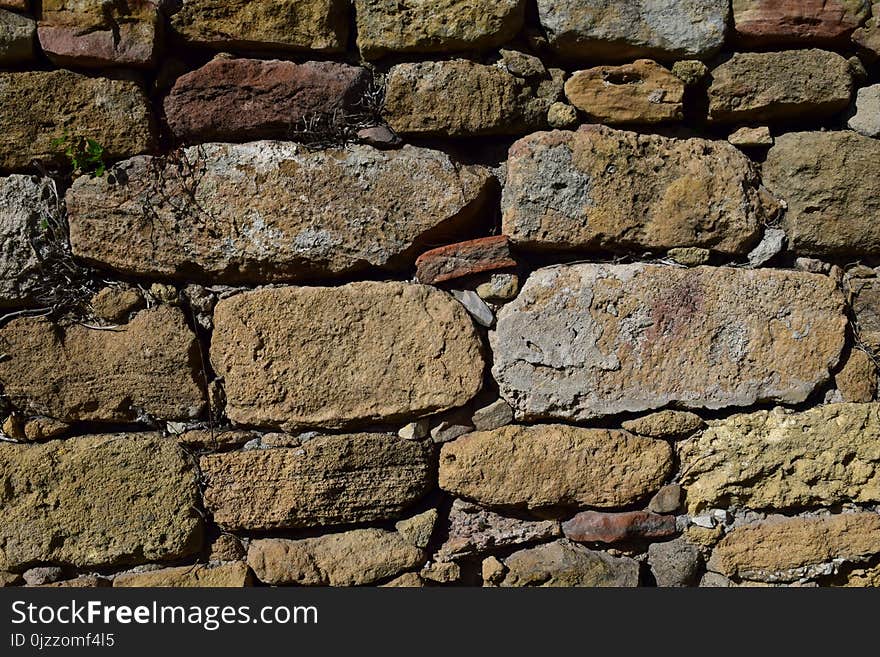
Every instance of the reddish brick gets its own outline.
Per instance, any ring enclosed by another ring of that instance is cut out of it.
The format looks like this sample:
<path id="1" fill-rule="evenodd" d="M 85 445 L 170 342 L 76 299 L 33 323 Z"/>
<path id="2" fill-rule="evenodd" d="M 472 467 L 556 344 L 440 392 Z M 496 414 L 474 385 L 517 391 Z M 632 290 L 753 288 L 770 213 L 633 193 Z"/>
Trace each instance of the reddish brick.
<path id="1" fill-rule="evenodd" d="M 434 249 L 421 255 L 416 262 L 418 281 L 427 284 L 434 284 L 485 272 L 514 268 L 518 265 L 510 253 L 508 237 L 500 235 L 462 242 Z"/>
<path id="2" fill-rule="evenodd" d="M 676 534 L 676 522 L 674 516 L 659 515 L 644 511 L 616 513 L 607 513 L 591 511 L 586 511 L 578 514 L 562 525 L 564 535 L 569 539 L 580 542 L 591 542 L 614 543 L 628 539 L 665 538 Z"/>
<path id="3" fill-rule="evenodd" d="M 868 16 L 868 3 L 843 0 L 734 0 L 733 7 L 736 36 L 743 43 L 750 45 L 765 45 L 792 44 L 809 41 L 812 45 L 830 44 L 844 41 Z"/>

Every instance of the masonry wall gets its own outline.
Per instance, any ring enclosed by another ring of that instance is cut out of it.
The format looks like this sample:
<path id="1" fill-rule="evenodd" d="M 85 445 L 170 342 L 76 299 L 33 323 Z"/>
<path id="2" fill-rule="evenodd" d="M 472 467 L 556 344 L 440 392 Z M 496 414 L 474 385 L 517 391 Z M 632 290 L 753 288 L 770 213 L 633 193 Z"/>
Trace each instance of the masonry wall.
<path id="1" fill-rule="evenodd" d="M 391 586 L 877 586 L 880 582 L 880 404 L 876 404 L 880 322 L 880 7 L 863 0 L 695 0 L 612 2 L 585 0 L 220 0 L 99 2 L 0 0 L 0 581 L 3 585 L 112 586 L 386 585 Z"/>

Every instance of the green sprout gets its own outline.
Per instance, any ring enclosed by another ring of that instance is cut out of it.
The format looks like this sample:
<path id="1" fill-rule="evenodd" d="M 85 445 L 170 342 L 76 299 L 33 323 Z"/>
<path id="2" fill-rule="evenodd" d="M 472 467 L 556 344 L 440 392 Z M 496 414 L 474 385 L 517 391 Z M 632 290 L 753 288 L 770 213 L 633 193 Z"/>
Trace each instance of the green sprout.
<path id="1" fill-rule="evenodd" d="M 70 162 L 75 174 L 87 174 L 94 178 L 103 176 L 107 168 L 103 159 L 105 151 L 104 147 L 92 138 L 81 136 L 73 136 L 65 131 L 64 135 L 53 140 L 52 147 L 57 148 L 64 147 L 64 153 Z"/>

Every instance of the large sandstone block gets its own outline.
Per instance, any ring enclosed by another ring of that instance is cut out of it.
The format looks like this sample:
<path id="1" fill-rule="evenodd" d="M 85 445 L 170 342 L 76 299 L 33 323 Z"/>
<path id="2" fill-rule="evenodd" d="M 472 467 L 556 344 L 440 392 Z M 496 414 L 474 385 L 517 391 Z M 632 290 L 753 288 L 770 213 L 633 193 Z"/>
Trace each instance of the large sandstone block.
<path id="1" fill-rule="evenodd" d="M 503 560 L 507 571 L 499 586 L 506 587 L 637 587 L 639 580 L 639 564 L 632 559 L 625 557 L 615 558 L 603 552 L 593 551 L 565 540 L 555 542 L 519 551 Z"/>
<path id="2" fill-rule="evenodd" d="M 766 122 L 827 117 L 843 110 L 849 105 L 854 87 L 848 60 L 835 53 L 816 49 L 763 53 L 738 53 L 712 71 L 712 82 L 709 88 L 709 118 L 718 122 Z"/>
<path id="3" fill-rule="evenodd" d="M 781 44 L 835 44 L 844 43 L 847 37 L 863 22 L 870 12 L 870 0 L 733 0 L 733 19 L 736 38 L 741 43 L 748 46 L 763 46 Z"/>
<path id="4" fill-rule="evenodd" d="M 355 586 L 371 584 L 394 577 L 405 571 L 419 568 L 426 559 L 423 551 L 409 543 L 398 533 L 371 528 L 296 540 L 266 539 L 251 541 L 248 552 L 248 563 L 262 582 L 268 584 L 295 584 L 303 586 Z"/>
<path id="5" fill-rule="evenodd" d="M 719 51 L 724 41 L 729 10 L 729 0 L 634 0 L 627 2 L 609 2 L 605 0 L 538 0 L 537 5 L 540 22 L 546 33 L 552 49 L 566 59 L 622 61 L 643 57 L 662 59 L 706 59 Z"/>
<path id="6" fill-rule="evenodd" d="M 682 444 L 679 451 L 681 462 L 681 482 L 687 491 L 687 505 L 692 514 L 710 507 L 743 506 L 748 508 L 781 510 L 835 505 L 843 502 L 880 503 L 880 404 L 832 404 L 797 413 L 787 413 L 780 409 L 733 416 L 713 423 L 697 437 Z"/>
<path id="7" fill-rule="evenodd" d="M 440 458 L 439 485 L 444 490 L 487 506 L 550 509 L 556 507 L 618 507 L 634 503 L 658 490 L 672 470 L 672 451 L 667 442 L 634 436 L 626 432 L 558 425 L 517 426 L 511 425 L 492 431 L 471 433 L 443 446 Z"/>
<path id="8" fill-rule="evenodd" d="M 354 0 L 358 32 L 357 43 L 362 55 L 368 59 L 375 59 L 391 53 L 435 53 L 492 49 L 513 39 L 523 27 L 526 4 L 524 0 L 501 0 L 490 3 L 479 0 L 408 0 L 392 3 L 382 0 Z"/>
<path id="9" fill-rule="evenodd" d="M 35 54 L 36 24 L 33 19 L 13 12 L 0 9 L 0 65 L 10 65 L 32 60 Z"/>
<path id="10" fill-rule="evenodd" d="M 880 553 L 880 515 L 873 513 L 855 513 L 811 518 L 776 518 L 763 522 L 736 528 L 716 546 L 708 563 L 709 570 L 731 577 L 760 581 L 794 581 L 805 575 L 810 575 L 814 568 L 833 561 L 856 562 L 864 561 Z"/>
<path id="11" fill-rule="evenodd" d="M 763 168 L 765 182 L 774 194 L 786 201 L 785 226 L 791 250 L 802 255 L 864 255 L 876 253 L 880 248 L 880 141 L 862 136 L 850 131 L 788 133 L 776 138 L 775 146 L 771 148 Z"/>
<path id="12" fill-rule="evenodd" d="M 299 64 L 289 61 L 245 59 L 215 59 L 196 70 L 179 77 L 164 101 L 164 109 L 169 128 L 176 139 L 185 142 L 231 141 L 238 142 L 260 139 L 289 139 L 301 123 L 314 117 L 355 111 L 369 82 L 369 73 L 363 68 L 335 62 L 307 62 Z"/>
<path id="13" fill-rule="evenodd" d="M 387 74 L 384 115 L 390 126 L 400 134 L 429 135 L 455 137 L 519 134 L 545 127 L 547 111 L 556 97 L 540 97 L 536 82 L 515 76 L 498 66 L 480 64 L 465 60 L 456 60 L 397 64 Z"/>
<path id="14" fill-rule="evenodd" d="M 160 11 L 161 0 L 117 0 L 113 2 L 96 2 L 92 0 L 42 0 L 38 34 L 42 50 L 53 63 L 60 66 L 89 67 L 123 66 L 130 67 L 149 67 L 155 64 L 161 36 L 162 18 Z"/>
<path id="15" fill-rule="evenodd" d="M 200 385 L 198 344 L 181 311 L 168 305 L 138 313 L 131 322 L 112 331 L 94 330 L 78 324 L 63 328 L 41 318 L 22 318 L 11 321 L 0 330 L 0 352 L 6 356 L 0 362 L 0 385 L 11 404 L 26 414 L 47 416 L 66 421 L 113 422 L 136 422 L 150 418 L 183 420 L 198 417 L 204 407 L 204 395 Z"/>
<path id="16" fill-rule="evenodd" d="M 242 294 L 220 301 L 215 309 L 211 360 L 217 373 L 225 380 L 228 415 L 235 423 L 289 429 L 307 427 L 344 428 L 384 421 L 402 422 L 465 404 L 481 389 L 484 366 L 479 338 L 467 311 L 449 295 L 431 287 L 401 283 L 358 282 L 335 288 L 301 287 L 266 289 Z"/>
<path id="17" fill-rule="evenodd" d="M 29 166 L 34 158 L 49 163 L 62 163 L 65 146 L 54 142 L 66 134 L 91 138 L 103 146 L 105 158 L 127 157 L 151 150 L 155 143 L 152 118 L 147 99 L 138 84 L 127 80 L 89 77 L 65 70 L 24 72 L 0 72 L 0 104 L 5 110 L 0 116 L 0 169 L 21 169 Z"/>
<path id="18" fill-rule="evenodd" d="M 39 259 L 33 247 L 33 242 L 39 236 L 41 222 L 52 209 L 52 191 L 50 183 L 35 177 L 15 175 L 0 178 L 0 264 L 0 307 L 23 303 L 33 290 L 39 268 Z"/>
<path id="19" fill-rule="evenodd" d="M 190 43 L 221 49 L 305 50 L 329 53 L 345 51 L 349 31 L 347 2 L 343 0 L 232 0 L 185 0 L 178 12 L 173 15 L 170 22 L 174 31 Z"/>
<path id="20" fill-rule="evenodd" d="M 195 564 L 140 572 L 124 573 L 113 578 L 113 587 L 124 588 L 161 588 L 165 587 L 182 588 L 237 588 L 250 586 L 251 575 L 247 565 L 244 561 L 222 563 L 218 565 Z"/>
<path id="21" fill-rule="evenodd" d="M 410 266 L 423 247 L 470 228 L 484 210 L 495 184 L 490 172 L 482 167 L 458 165 L 442 152 L 409 146 L 391 152 L 358 145 L 342 150 L 311 151 L 290 142 L 260 142 L 244 144 L 209 144 L 180 151 L 177 158 L 141 157 L 119 163 L 101 178 L 78 177 L 67 194 L 72 251 L 78 256 L 131 275 L 237 282 L 290 281 L 347 274 L 370 268 L 401 269 Z"/>
<path id="22" fill-rule="evenodd" d="M 178 559 L 198 551 L 201 539 L 201 521 L 197 509 L 197 476 L 192 463 L 174 441 L 155 434 L 107 434 L 81 437 L 35 445 L 0 443 L 0 478 L 5 492 L 0 498 L 0 569 L 19 571 L 39 563 L 69 564 L 81 568 L 105 565 L 134 565 L 146 562 Z"/>
<path id="23" fill-rule="evenodd" d="M 536 133 L 514 143 L 509 154 L 507 177 L 502 198 L 503 232 L 522 248 L 535 249 L 584 249 L 607 250 L 648 249 L 664 250 L 677 247 L 703 247 L 727 254 L 747 251 L 759 236 L 761 224 L 776 205 L 762 198 L 757 170 L 741 152 L 727 142 L 698 139 L 676 139 L 616 130 L 602 126 L 583 126 L 577 132 L 559 131 Z"/>
<path id="24" fill-rule="evenodd" d="M 516 300 L 502 308 L 490 337 L 494 358 L 493 373 L 503 396 L 514 408 L 519 419 L 552 418 L 577 421 L 624 412 L 640 412 L 673 404 L 688 408 L 721 408 L 765 402 L 800 403 L 829 378 L 829 370 L 837 365 L 844 343 L 846 324 L 843 299 L 830 277 L 803 273 L 711 267 L 687 269 L 641 264 L 623 265 L 581 264 L 543 268 L 530 276 Z"/>
<path id="25" fill-rule="evenodd" d="M 261 530 L 266 529 L 316 527 L 369 522 L 393 518 L 422 497 L 430 488 L 432 477 L 429 453 L 421 443 L 381 434 L 354 434 L 314 438 L 299 448 L 279 448 L 208 455 L 200 458 L 200 466 L 206 480 L 205 505 L 219 525 L 227 529 Z"/>

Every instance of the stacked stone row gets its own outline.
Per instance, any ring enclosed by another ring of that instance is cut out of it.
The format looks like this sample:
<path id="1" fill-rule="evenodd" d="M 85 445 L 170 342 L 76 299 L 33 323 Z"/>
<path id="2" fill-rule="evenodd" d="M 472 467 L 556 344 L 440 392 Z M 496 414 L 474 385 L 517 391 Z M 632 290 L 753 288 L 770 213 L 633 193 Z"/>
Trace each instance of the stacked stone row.
<path id="1" fill-rule="evenodd" d="M 876 362 L 880 341 L 880 6 L 863 1 L 675 0 L 613 3 L 589 0 L 400 0 L 127 1 L 110 3 L 0 1 L 0 422 L 0 583 L 56 586 L 435 585 L 534 586 L 877 586 L 880 582 L 880 410 Z M 61 226 L 69 276 L 47 292 L 46 242 Z M 65 151 L 79 138 L 99 144 L 107 171 L 83 171 Z M 65 308 L 73 278 L 90 296 L 85 308 Z"/>

